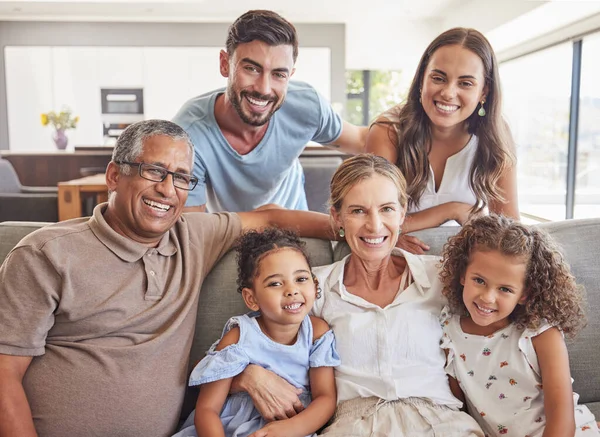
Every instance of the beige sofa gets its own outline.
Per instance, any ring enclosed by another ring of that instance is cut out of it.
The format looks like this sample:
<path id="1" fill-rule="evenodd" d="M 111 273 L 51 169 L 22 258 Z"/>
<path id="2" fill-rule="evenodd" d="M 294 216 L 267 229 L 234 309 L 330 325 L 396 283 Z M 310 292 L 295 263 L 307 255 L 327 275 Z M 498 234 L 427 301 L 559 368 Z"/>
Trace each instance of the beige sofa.
<path id="1" fill-rule="evenodd" d="M 597 362 L 600 349 L 600 219 L 571 220 L 544 224 L 540 226 L 550 232 L 560 244 L 576 278 L 586 289 L 589 305 L 587 326 L 574 341 L 568 343 L 572 375 L 574 379 L 574 390 L 580 394 L 580 403 L 586 403 L 598 419 L 600 416 L 600 366 Z M 190 369 L 203 355 L 208 348 L 219 336 L 226 320 L 233 315 L 240 314 L 247 311 L 240 296 L 236 290 L 236 267 L 234 253 L 229 253 L 216 265 L 204 283 L 200 297 L 196 333 L 190 357 Z M 22 237 L 38 228 L 41 224 L 22 222 L 0 222 L 0 262 L 4 260 L 5 256 Z M 307 240 L 313 265 L 324 265 L 339 259 L 347 253 L 348 248 L 341 244 L 333 251 L 329 242 L 318 240 Z M 457 228 L 443 227 L 415 233 L 431 246 L 430 254 L 439 254 L 446 239 L 455 232 Z M 193 389 L 189 389 L 182 417 L 186 417 L 193 407 L 195 396 Z"/>

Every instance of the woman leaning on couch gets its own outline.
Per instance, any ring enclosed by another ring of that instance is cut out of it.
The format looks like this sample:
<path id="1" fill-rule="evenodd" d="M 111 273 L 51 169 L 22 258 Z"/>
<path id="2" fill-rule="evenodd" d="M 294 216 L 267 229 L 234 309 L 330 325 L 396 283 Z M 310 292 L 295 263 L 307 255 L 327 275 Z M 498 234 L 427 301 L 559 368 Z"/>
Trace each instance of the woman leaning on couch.
<path id="1" fill-rule="evenodd" d="M 472 215 L 486 210 L 519 219 L 514 143 L 509 129 L 501 114 L 501 91 L 497 60 L 490 44 L 482 34 L 474 29 L 454 28 L 439 35 L 427 48 L 422 56 L 405 101 L 380 115 L 370 129 L 366 143 L 366 151 L 379 155 L 398 165 L 408 183 L 409 206 L 404 228 L 405 232 L 440 226 L 445 223 L 462 224 Z M 417 253 L 423 253 L 418 242 L 408 238 L 399 245 Z"/>

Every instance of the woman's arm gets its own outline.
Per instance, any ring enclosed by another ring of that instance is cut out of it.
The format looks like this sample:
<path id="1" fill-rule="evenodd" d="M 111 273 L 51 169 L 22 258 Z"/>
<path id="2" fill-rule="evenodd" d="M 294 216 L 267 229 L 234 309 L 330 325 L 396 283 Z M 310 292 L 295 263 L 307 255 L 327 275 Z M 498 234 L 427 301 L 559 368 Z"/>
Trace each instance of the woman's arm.
<path id="1" fill-rule="evenodd" d="M 232 383 L 231 392 L 247 392 L 251 398 L 255 407 L 264 419 L 268 422 L 290 418 L 302 411 L 304 407 L 298 396 L 302 393 L 302 389 L 298 389 L 276 374 L 257 365 L 249 365 L 241 374 L 235 377 Z"/>
<path id="2" fill-rule="evenodd" d="M 290 419 L 280 421 L 272 422 L 250 436 L 252 437 L 301 437 L 313 434 L 324 425 L 334 414 L 337 399 L 334 372 L 333 367 L 311 367 L 309 373 L 312 400 L 305 410 Z M 327 323 L 323 320 L 314 316 L 310 317 L 313 327 L 313 340 L 318 339 L 330 329 Z"/>
<path id="3" fill-rule="evenodd" d="M 497 185 L 501 189 L 505 202 L 490 201 L 489 208 L 490 212 L 501 214 L 514 219 L 519 220 L 520 218 L 518 203 L 517 181 L 516 166 L 509 167 L 500 178 Z"/>
<path id="4" fill-rule="evenodd" d="M 392 138 L 394 138 L 395 132 L 393 125 L 386 118 L 380 117 L 376 121 L 369 129 L 366 139 L 365 151 L 382 157 L 393 163 L 396 163 L 398 155 L 397 150 Z M 382 124 L 376 124 L 381 122 L 387 122 Z"/>
<path id="5" fill-rule="evenodd" d="M 434 228 L 440 226 L 447 221 L 456 220 L 461 226 L 470 218 L 472 205 L 460 202 L 448 202 L 411 214 L 407 214 L 402 229 L 404 233 L 408 233 L 423 229 Z"/>
<path id="6" fill-rule="evenodd" d="M 315 433 L 315 432 L 328 422 L 335 410 L 336 400 L 336 391 L 334 373 L 333 367 L 316 367 L 309 370 L 312 400 L 306 409 L 289 419 L 271 422 L 253 434 L 249 437 L 301 437 Z"/>
<path id="7" fill-rule="evenodd" d="M 575 426 L 573 396 L 567 349 L 561 333 L 557 328 L 551 328 L 531 339 L 537 355 L 541 373 L 544 395 L 544 405 L 546 421 L 543 437 L 573 437 L 575 433 Z"/>
<path id="8" fill-rule="evenodd" d="M 220 417 L 220 413 L 222 409 L 230 390 L 231 384 L 233 378 L 228 378 L 201 385 L 199 394 L 197 399 L 194 419 L 194 423 L 198 437 L 225 437 L 224 431 Z M 235 344 L 239 341 L 240 332 L 238 327 L 234 327 L 223 336 L 215 350 L 219 351 L 230 345 Z"/>

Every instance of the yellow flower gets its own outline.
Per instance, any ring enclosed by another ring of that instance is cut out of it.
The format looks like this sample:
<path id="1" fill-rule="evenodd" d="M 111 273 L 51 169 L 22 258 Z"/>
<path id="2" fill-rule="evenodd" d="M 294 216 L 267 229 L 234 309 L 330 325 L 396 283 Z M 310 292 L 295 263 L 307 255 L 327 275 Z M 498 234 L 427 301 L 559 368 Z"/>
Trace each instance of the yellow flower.
<path id="1" fill-rule="evenodd" d="M 58 113 L 54 111 L 49 111 L 51 112 L 41 114 L 41 121 L 43 126 L 51 125 L 57 130 L 75 129 L 80 117 L 78 116 L 73 117 L 70 108 L 66 108 Z"/>

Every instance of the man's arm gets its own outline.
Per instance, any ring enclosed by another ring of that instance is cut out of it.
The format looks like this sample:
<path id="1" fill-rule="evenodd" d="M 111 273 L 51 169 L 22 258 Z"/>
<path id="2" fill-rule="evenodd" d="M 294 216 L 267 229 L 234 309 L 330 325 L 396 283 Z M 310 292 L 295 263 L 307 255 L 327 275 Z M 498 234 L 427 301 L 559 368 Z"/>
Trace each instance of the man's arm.
<path id="1" fill-rule="evenodd" d="M 206 204 L 202 204 L 204 205 L 194 206 L 183 207 L 183 212 L 206 212 Z"/>
<path id="2" fill-rule="evenodd" d="M 330 148 L 334 148 L 347 153 L 354 154 L 362 153 L 365 151 L 365 147 L 368 131 L 368 127 L 364 126 L 356 126 L 343 120 L 341 135 L 333 142 L 328 144 L 323 145 Z"/>
<path id="3" fill-rule="evenodd" d="M 32 360 L 32 357 L 24 356 L 15 356 L 0 354 L 0 437 L 10 437 L 14 436 L 27 437 L 37 437 L 33 422 L 31 411 L 22 383 L 23 378 Z"/>
<path id="4" fill-rule="evenodd" d="M 237 213 L 241 220 L 243 230 L 255 229 L 259 229 L 267 227 L 278 227 L 292 230 L 298 233 L 301 237 L 318 238 L 329 240 L 336 240 L 337 236 L 333 229 L 328 215 L 316 212 L 281 209 L 263 209 L 258 211 L 244 212 Z"/>

